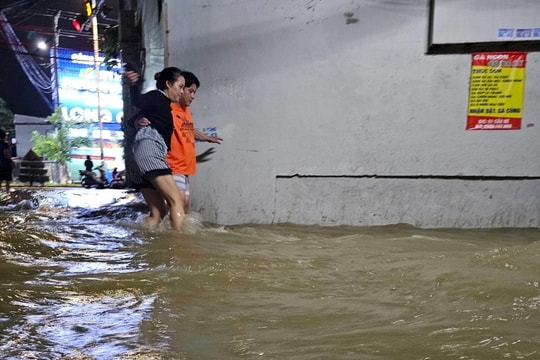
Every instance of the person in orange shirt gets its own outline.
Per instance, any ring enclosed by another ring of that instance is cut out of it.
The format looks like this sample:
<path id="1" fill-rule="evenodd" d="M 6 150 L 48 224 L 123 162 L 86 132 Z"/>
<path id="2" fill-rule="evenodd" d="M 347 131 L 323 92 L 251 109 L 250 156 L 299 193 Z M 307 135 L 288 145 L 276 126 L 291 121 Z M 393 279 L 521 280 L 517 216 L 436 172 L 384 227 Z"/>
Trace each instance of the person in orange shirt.
<path id="1" fill-rule="evenodd" d="M 174 131 L 171 137 L 171 146 L 166 158 L 178 188 L 183 195 L 184 207 L 185 214 L 189 209 L 189 198 L 190 194 L 189 183 L 189 176 L 196 175 L 196 163 L 207 161 L 206 157 L 214 152 L 213 147 L 202 154 L 197 156 L 195 142 L 196 140 L 220 144 L 223 138 L 217 137 L 209 136 L 200 131 L 195 128 L 189 107 L 195 98 L 196 93 L 200 85 L 200 81 L 193 73 L 186 71 L 181 71 L 186 83 L 183 93 L 177 103 L 171 103 L 171 110 L 173 118 Z M 158 213 L 162 219 L 167 212 L 166 206 L 163 201 L 154 201 L 149 206 L 155 209 L 151 214 Z M 159 198 L 148 193 L 156 191 L 152 189 L 144 189 L 143 197 L 153 199 Z M 149 120 L 143 117 L 138 120 L 138 126 L 146 126 L 150 124 Z"/>
<path id="2" fill-rule="evenodd" d="M 196 175 L 196 159 L 195 140 L 221 144 L 222 138 L 209 136 L 196 129 L 195 129 L 192 116 L 189 108 L 195 97 L 196 92 L 200 86 L 200 81 L 192 72 L 186 71 L 182 71 L 186 84 L 182 95 L 178 102 L 171 104 L 171 108 L 173 117 L 174 129 L 171 139 L 171 150 L 167 154 L 167 162 L 172 170 L 175 181 L 179 189 L 185 195 L 184 206 L 186 214 L 189 209 L 189 175 Z"/>

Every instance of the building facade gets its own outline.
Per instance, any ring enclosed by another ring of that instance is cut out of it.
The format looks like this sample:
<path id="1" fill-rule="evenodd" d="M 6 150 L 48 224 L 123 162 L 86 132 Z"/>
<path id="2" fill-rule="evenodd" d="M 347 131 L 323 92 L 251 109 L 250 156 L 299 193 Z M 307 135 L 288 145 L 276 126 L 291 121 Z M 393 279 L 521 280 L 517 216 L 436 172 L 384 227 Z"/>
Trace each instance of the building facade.
<path id="1" fill-rule="evenodd" d="M 538 39 L 532 38 L 527 52 L 517 129 L 493 131 L 467 129 L 474 52 L 429 54 L 430 41 L 461 41 L 463 45 L 470 41 L 490 43 L 504 42 L 506 47 L 487 47 L 498 54 L 513 51 L 515 38 L 507 39 L 504 30 L 534 29 L 540 29 L 540 9 L 536 3 L 523 0 L 513 2 L 510 11 L 506 2 L 467 1 L 455 8 L 432 9 L 433 1 L 413 0 L 386 1 L 382 0 L 254 1 L 232 0 L 201 3 L 195 0 L 163 1 L 161 9 L 148 2 L 139 2 L 138 12 L 145 52 L 147 88 L 153 86 L 153 74 L 164 66 L 177 66 L 194 72 L 203 83 L 191 108 L 197 128 L 224 138 L 212 161 L 198 166 L 198 174 L 192 178 L 192 210 L 200 212 L 207 221 L 223 224 L 292 222 L 299 224 L 373 226 L 404 223 L 427 228 L 539 227 L 540 223 L 540 192 L 539 131 L 540 57 L 536 49 Z M 474 22 L 446 21 L 454 9 Z M 211 145 L 197 143 L 198 153 Z M 463 37 L 473 31 L 479 39 Z M 437 27 L 429 22 L 434 13 Z"/>

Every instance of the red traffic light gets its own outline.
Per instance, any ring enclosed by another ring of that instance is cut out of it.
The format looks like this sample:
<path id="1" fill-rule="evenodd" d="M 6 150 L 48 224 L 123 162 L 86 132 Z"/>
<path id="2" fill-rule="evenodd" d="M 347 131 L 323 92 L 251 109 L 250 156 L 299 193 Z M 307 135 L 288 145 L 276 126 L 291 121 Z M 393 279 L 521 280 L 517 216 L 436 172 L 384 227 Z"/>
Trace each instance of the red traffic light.
<path id="1" fill-rule="evenodd" d="M 74 29 L 78 32 L 85 30 L 85 24 L 88 19 L 87 17 L 83 15 L 79 15 L 72 19 L 72 25 Z"/>
<path id="2" fill-rule="evenodd" d="M 92 0 L 84 0 L 84 10 L 82 15 L 79 15 L 72 19 L 72 25 L 74 29 L 78 32 L 80 32 L 84 30 L 86 30 L 85 25 L 85 24 L 93 14 Z"/>
<path id="3" fill-rule="evenodd" d="M 82 28 L 82 25 L 80 21 L 76 18 L 72 19 L 72 25 L 74 29 L 78 32 L 81 32 Z"/>

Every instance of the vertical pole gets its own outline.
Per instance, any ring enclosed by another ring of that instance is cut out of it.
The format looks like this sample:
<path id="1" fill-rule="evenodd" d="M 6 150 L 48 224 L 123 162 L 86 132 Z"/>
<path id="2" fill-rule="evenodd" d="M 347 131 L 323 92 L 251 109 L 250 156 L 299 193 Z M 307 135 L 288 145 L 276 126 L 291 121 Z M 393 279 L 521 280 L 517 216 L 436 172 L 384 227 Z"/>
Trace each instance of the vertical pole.
<path id="1" fill-rule="evenodd" d="M 58 27 L 59 19 L 62 11 L 58 11 L 54 18 L 54 22 L 53 37 L 54 35 L 53 44 L 53 55 L 52 59 L 53 71 L 53 79 L 52 83 L 53 91 L 53 98 L 54 112 L 59 106 L 59 90 L 58 67 L 58 58 L 59 36 L 60 36 Z"/>
<path id="2" fill-rule="evenodd" d="M 136 1 L 119 0 L 119 27 L 118 36 L 122 62 L 135 64 L 140 69 L 141 59 L 141 53 L 139 33 L 136 24 L 136 4 L 131 4 Z M 135 131 L 132 126 L 127 126 L 127 121 L 131 116 L 135 114 L 136 110 L 131 103 L 129 92 L 129 85 L 123 81 L 123 90 L 124 116 L 122 122 L 122 127 L 124 131 L 124 160 L 126 169 L 136 169 L 136 165 L 131 150 L 132 144 L 135 137 Z M 134 185 L 132 171 L 126 171 L 126 183 L 129 187 Z"/>
<path id="3" fill-rule="evenodd" d="M 92 17 L 93 38 L 94 54 L 94 58 L 96 78 L 97 109 L 98 122 L 99 128 L 99 136 L 100 156 L 102 161 L 104 160 L 103 137 L 103 125 L 101 115 L 100 90 L 100 71 L 99 50 L 99 42 L 98 23 L 97 14 L 94 13 Z M 92 6 L 95 12 L 97 10 L 97 6 L 96 0 L 92 0 Z"/>

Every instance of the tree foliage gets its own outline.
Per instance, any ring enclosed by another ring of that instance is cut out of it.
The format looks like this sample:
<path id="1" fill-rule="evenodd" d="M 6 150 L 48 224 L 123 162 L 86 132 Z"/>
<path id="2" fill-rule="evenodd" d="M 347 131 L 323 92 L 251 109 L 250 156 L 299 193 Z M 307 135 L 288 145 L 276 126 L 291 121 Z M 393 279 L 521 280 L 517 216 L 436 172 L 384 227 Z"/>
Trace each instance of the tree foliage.
<path id="1" fill-rule="evenodd" d="M 67 162 L 71 162 L 71 149 L 83 146 L 90 146 L 91 142 L 88 138 L 80 137 L 69 137 L 69 128 L 78 128 L 88 126 L 88 123 L 73 123 L 65 120 L 59 107 L 54 113 L 47 117 L 47 119 L 53 126 L 54 132 L 43 135 L 35 131 L 32 134 L 32 139 L 33 149 L 37 154 L 45 156 L 47 159 L 59 161 L 63 166 Z"/>
<path id="2" fill-rule="evenodd" d="M 14 115 L 6 106 L 6 102 L 1 97 L 0 99 L 0 128 L 1 128 L 9 132 L 13 135 L 14 133 Z"/>
<path id="3" fill-rule="evenodd" d="M 118 60 L 120 51 L 119 47 L 118 34 L 119 29 L 118 25 L 116 25 L 107 29 L 104 34 L 102 38 L 101 46 L 101 50 L 104 54 L 104 61 L 108 70 L 110 70 L 116 66 L 120 65 Z"/>

